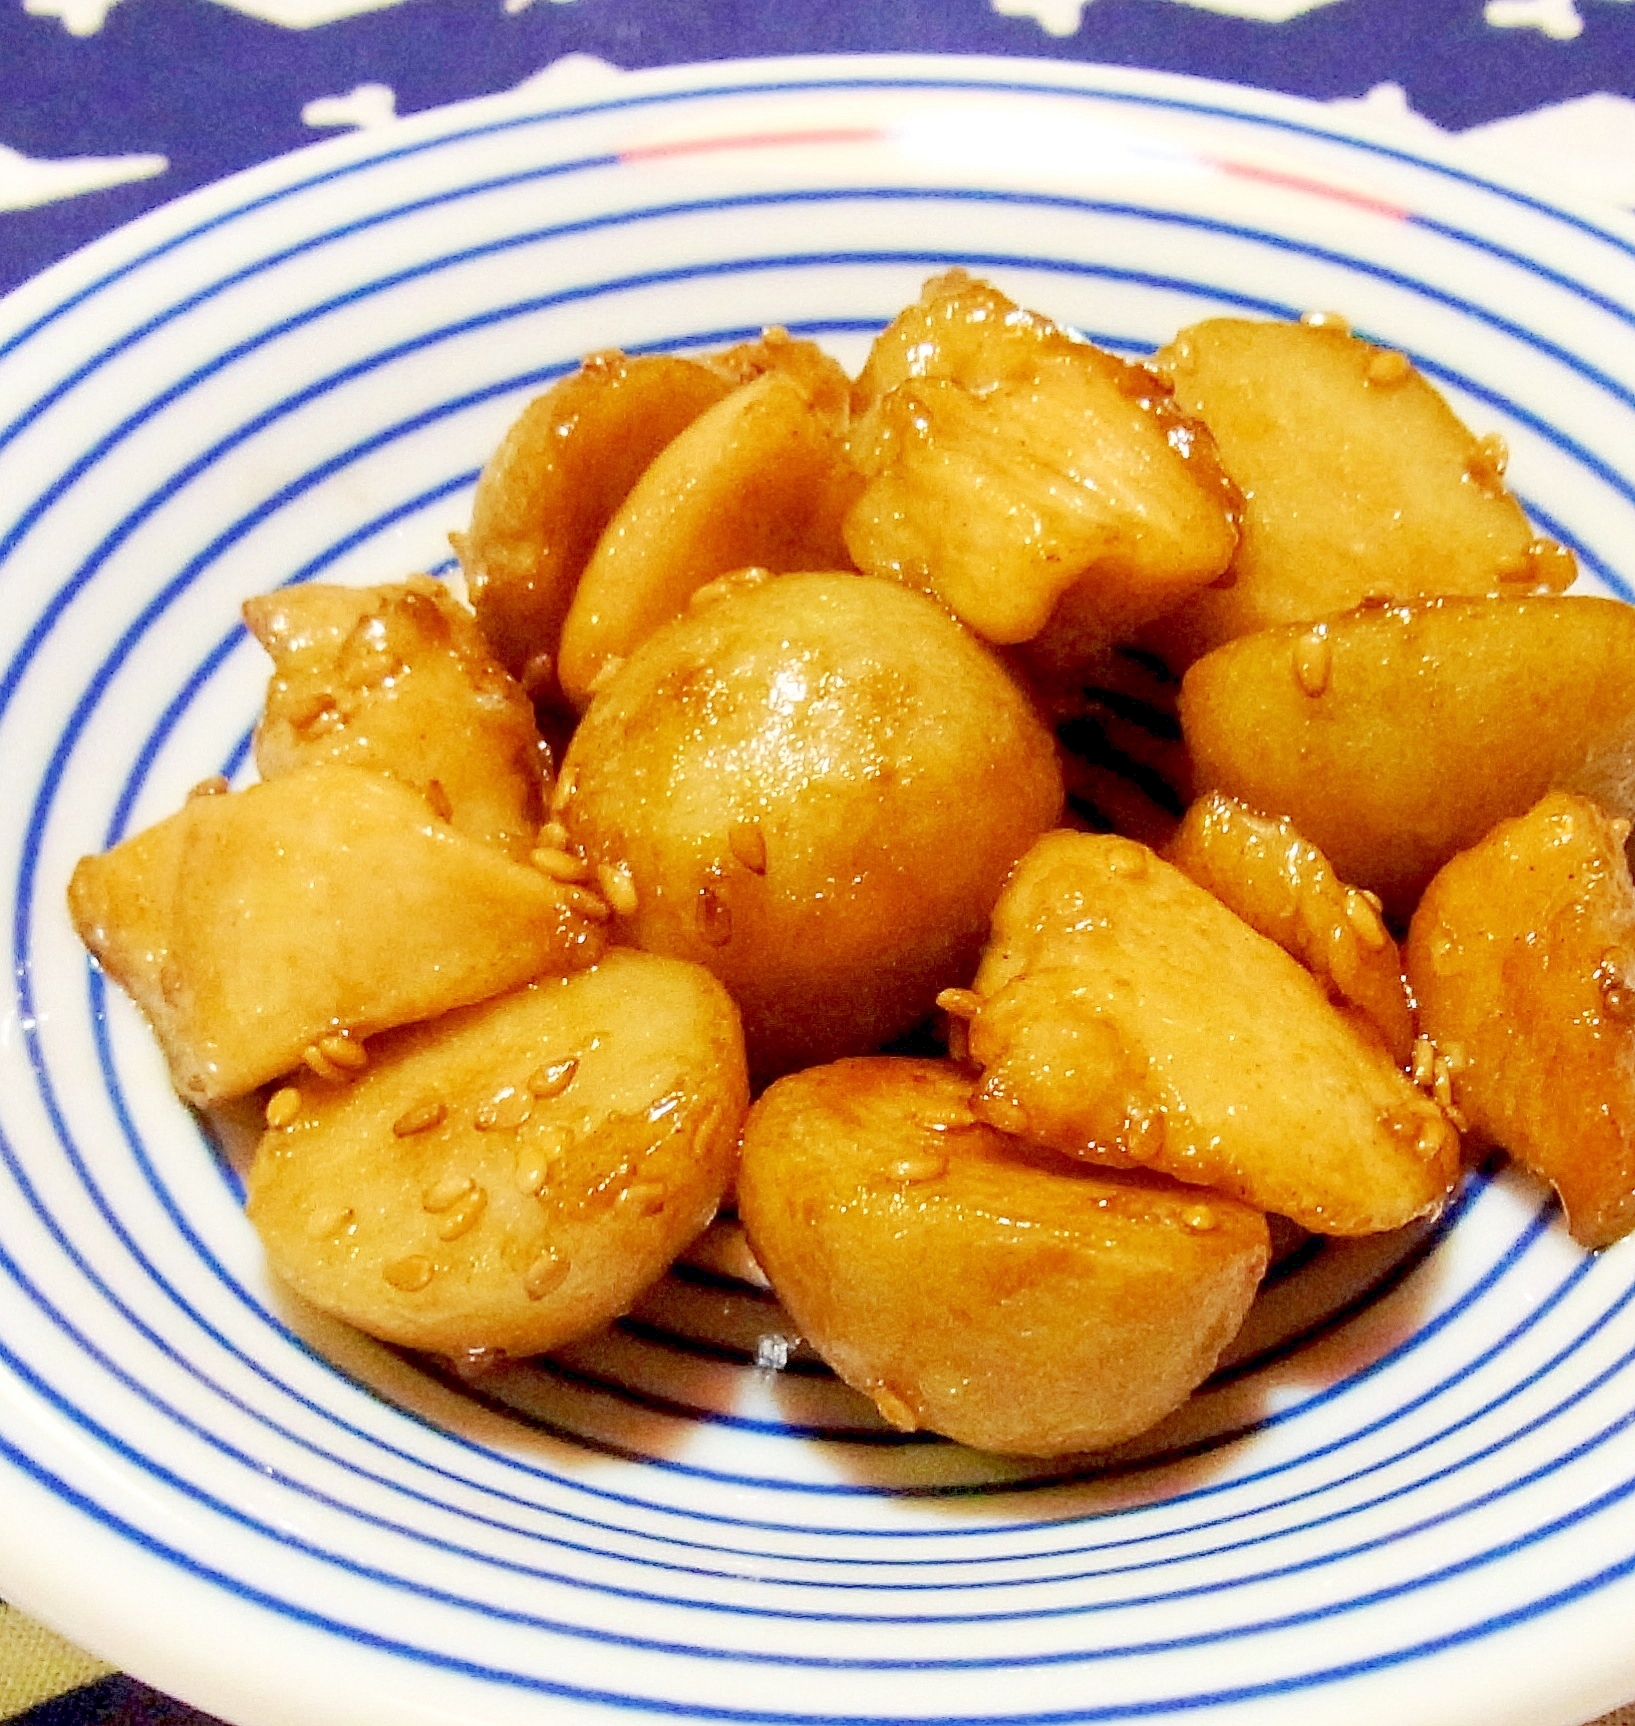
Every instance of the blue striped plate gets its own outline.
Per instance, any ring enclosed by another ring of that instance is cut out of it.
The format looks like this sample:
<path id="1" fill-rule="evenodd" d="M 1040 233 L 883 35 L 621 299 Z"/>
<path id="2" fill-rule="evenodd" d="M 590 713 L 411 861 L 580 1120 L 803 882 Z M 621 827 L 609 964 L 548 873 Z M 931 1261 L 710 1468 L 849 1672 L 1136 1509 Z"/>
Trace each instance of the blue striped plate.
<path id="1" fill-rule="evenodd" d="M 545 85 L 294 154 L 161 210 L 0 302 L 0 876 L 9 902 L 10 990 L 0 1016 L 0 1591 L 136 1674 L 242 1725 L 638 1719 L 781 1723 L 1252 1721 L 1258 1726 L 1570 1726 L 1635 1692 L 1635 1248 L 1579 1253 L 1541 1190 L 1496 1165 L 1474 1174 L 1452 1214 L 1407 1238 L 1308 1249 L 1282 1266 L 1227 1364 L 1179 1417 L 1102 1468 L 1016 1464 L 888 1431 L 808 1358 L 722 1227 L 625 1324 L 577 1350 L 463 1385 L 310 1316 L 272 1286 L 240 1211 L 234 1163 L 172 1098 L 146 1027 L 88 966 L 67 925 L 62 891 L 74 859 L 167 812 L 208 772 L 242 775 L 265 668 L 236 619 L 244 596 L 293 579 L 377 580 L 444 566 L 481 460 L 522 402 L 592 349 L 715 346 L 779 322 L 854 361 L 930 272 L 961 262 L 1105 343 L 1140 352 L 1202 314 L 1339 308 L 1372 337 L 1409 351 L 1476 425 L 1508 439 L 1515 482 L 1541 528 L 1578 548 L 1588 585 L 1626 595 L 1635 569 L 1635 233 L 1338 122 L 1319 108 L 1202 83 L 1027 61 L 851 60 L 748 63 Z"/>

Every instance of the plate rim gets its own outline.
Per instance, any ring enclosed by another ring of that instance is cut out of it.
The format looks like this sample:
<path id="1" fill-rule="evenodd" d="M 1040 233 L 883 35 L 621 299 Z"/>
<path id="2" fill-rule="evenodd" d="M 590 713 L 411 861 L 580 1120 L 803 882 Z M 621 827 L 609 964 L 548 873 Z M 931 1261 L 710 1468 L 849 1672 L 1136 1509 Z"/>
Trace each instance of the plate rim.
<path id="1" fill-rule="evenodd" d="M 828 66 L 852 75 L 859 66 L 913 67 L 917 73 L 904 87 L 937 85 L 934 73 L 949 66 L 1004 69 L 1005 79 L 979 79 L 974 88 L 992 91 L 1012 82 L 1018 68 L 1047 68 L 1053 88 L 1102 92 L 1102 78 L 1135 91 L 1154 84 L 1166 89 L 1228 93 L 1235 101 L 1223 111 L 1253 119 L 1283 111 L 1308 119 L 1330 115 L 1327 104 L 1184 75 L 1146 73 L 1134 68 L 1084 67 L 1081 63 L 989 56 L 888 55 L 823 55 L 617 72 L 616 97 L 572 106 L 532 97 L 523 104 L 525 119 L 595 113 L 630 105 L 633 81 L 665 90 L 682 81 L 667 99 L 686 99 L 719 93 L 740 94 L 750 87 L 744 80 L 752 71 L 771 77 L 774 68 L 798 69 L 803 77 Z M 251 183 L 285 184 L 298 167 L 321 161 L 326 174 L 343 163 L 359 165 L 380 160 L 386 139 L 405 140 L 400 126 L 421 127 L 412 147 L 425 148 L 456 135 L 446 130 L 456 109 L 462 114 L 515 106 L 521 92 L 513 91 L 454 104 L 407 117 L 382 134 L 323 140 L 190 193 L 93 242 L 0 299 L 0 362 L 16 341 L 31 339 L 33 330 L 6 332 L 20 302 L 27 317 L 31 290 L 84 281 L 83 273 L 118 255 L 124 266 L 147 263 L 160 254 L 150 252 L 131 260 L 122 249 L 151 231 L 164 232 Z M 1533 191 L 1517 193 L 1508 178 L 1487 180 L 1420 148 L 1406 149 L 1398 142 L 1383 147 L 1412 164 L 1470 180 L 1487 191 L 1534 200 Z M 1606 213 L 1598 210 L 1591 231 L 1635 255 L 1635 220 L 1623 219 L 1606 226 Z M 1357 127 L 1348 121 L 1314 128 L 1317 134 L 1346 144 L 1362 139 L 1373 147 L 1378 127 Z M 765 85 L 768 95 L 805 90 L 808 86 L 777 80 Z M 1544 207 L 1552 215 L 1571 214 L 1571 208 L 1552 194 Z M 701 78 L 697 86 L 683 83 L 691 74 Z M 190 236 L 171 232 L 171 241 Z"/>

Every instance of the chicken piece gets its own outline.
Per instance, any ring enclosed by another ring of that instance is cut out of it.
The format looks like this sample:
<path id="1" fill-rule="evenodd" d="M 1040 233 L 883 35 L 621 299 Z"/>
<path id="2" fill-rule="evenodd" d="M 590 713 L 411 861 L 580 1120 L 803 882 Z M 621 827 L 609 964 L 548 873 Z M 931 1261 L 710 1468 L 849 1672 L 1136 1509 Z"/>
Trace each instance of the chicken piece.
<path id="1" fill-rule="evenodd" d="M 1015 869 L 994 913 L 992 937 L 971 992 L 943 996 L 943 1005 L 968 1017 L 969 1055 L 984 1071 L 973 1105 L 980 1119 L 1107 1167 L 1142 1167 L 1228 1194 L 1321 1234 L 1356 1235 L 1394 1228 L 1439 1210 L 1460 1173 L 1458 1136 L 1438 1108 L 1397 1069 L 1378 1041 L 1336 1010 L 1312 974 L 1176 869 L 1134 841 L 1106 835 L 1059 833 L 1043 838 Z"/>
<path id="2" fill-rule="evenodd" d="M 1054 663 L 1083 663 L 1223 573 L 1236 543 L 1237 496 L 1203 427 L 1174 408 L 1167 381 L 1018 308 L 989 285 L 953 275 L 939 279 L 880 336 L 857 392 L 865 404 L 851 443 L 868 485 L 845 520 L 846 543 L 859 568 L 931 591 L 968 626 L 994 643 L 1015 644 L 1046 636 L 1041 652 Z"/>

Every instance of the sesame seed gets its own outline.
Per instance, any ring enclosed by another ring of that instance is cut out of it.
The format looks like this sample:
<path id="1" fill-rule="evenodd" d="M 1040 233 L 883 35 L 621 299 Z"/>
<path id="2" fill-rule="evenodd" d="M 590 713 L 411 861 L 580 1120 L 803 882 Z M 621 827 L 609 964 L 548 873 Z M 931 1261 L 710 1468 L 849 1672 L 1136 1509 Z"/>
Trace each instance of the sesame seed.
<path id="1" fill-rule="evenodd" d="M 1106 857 L 1106 865 L 1109 875 L 1134 882 L 1145 878 L 1149 870 L 1150 854 L 1145 846 L 1133 841 L 1113 839 L 1109 841 Z"/>
<path id="2" fill-rule="evenodd" d="M 949 1017 L 946 1024 L 945 1043 L 948 1057 L 955 1062 L 964 1063 L 970 1059 L 970 1045 L 969 1024 L 964 1018 Z"/>
<path id="3" fill-rule="evenodd" d="M 461 1238 L 477 1224 L 486 1208 L 487 1196 L 485 1189 L 478 1185 L 473 1185 L 472 1190 L 462 1198 L 445 1214 L 436 1231 L 439 1239 L 448 1242 Z"/>
<path id="4" fill-rule="evenodd" d="M 1451 1129 L 1447 1121 L 1439 1113 L 1425 1119 L 1419 1129 L 1415 1142 L 1415 1150 L 1423 1160 L 1430 1161 L 1438 1157 L 1447 1147 Z"/>
<path id="5" fill-rule="evenodd" d="M 935 1110 L 915 1111 L 909 1117 L 913 1125 L 922 1131 L 937 1134 L 955 1133 L 968 1130 L 976 1125 L 976 1119 L 970 1108 L 955 1104 Z M 937 1151 L 931 1155 L 941 1155 Z"/>
<path id="6" fill-rule="evenodd" d="M 1465 466 L 1466 477 L 1486 495 L 1498 497 L 1504 493 L 1503 478 L 1508 464 L 1509 454 L 1505 441 L 1499 434 L 1489 433 L 1478 439 L 1475 448 L 1467 459 Z"/>
<path id="7" fill-rule="evenodd" d="M 1217 1228 L 1219 1219 L 1216 1211 L 1206 1204 L 1194 1204 L 1183 1211 L 1181 1219 L 1184 1227 L 1192 1232 L 1201 1233 L 1211 1232 Z"/>
<path id="8" fill-rule="evenodd" d="M 302 1100 L 299 1090 L 292 1086 L 285 1086 L 274 1092 L 267 1102 L 264 1117 L 267 1128 L 276 1130 L 285 1128 L 293 1124 L 300 1112 Z"/>
<path id="9" fill-rule="evenodd" d="M 566 826 L 558 820 L 549 820 L 539 829 L 538 843 L 541 848 L 556 850 L 568 850 L 571 844 L 571 836 Z"/>
<path id="10" fill-rule="evenodd" d="M 409 1293 L 419 1292 L 428 1286 L 434 1275 L 434 1267 L 429 1259 L 421 1255 L 411 1255 L 384 1266 L 382 1276 L 388 1284 L 402 1292 Z"/>
<path id="11" fill-rule="evenodd" d="M 715 887 L 707 885 L 699 889 L 695 910 L 695 918 L 699 934 L 706 943 L 714 947 L 724 947 L 732 939 L 732 917 L 730 907 Z"/>
<path id="12" fill-rule="evenodd" d="M 1571 549 L 1550 538 L 1540 537 L 1530 541 L 1527 554 L 1534 581 L 1541 587 L 1553 592 L 1562 592 L 1571 586 L 1577 575 L 1577 559 Z"/>
<path id="13" fill-rule="evenodd" d="M 475 1383 L 487 1374 L 505 1363 L 508 1357 L 504 1349 L 472 1348 L 444 1357 L 455 1374 L 464 1383 Z"/>
<path id="14" fill-rule="evenodd" d="M 580 1064 L 578 1056 L 570 1056 L 564 1060 L 543 1064 L 535 1070 L 528 1080 L 528 1089 L 533 1096 L 545 1100 L 553 1098 L 561 1094 L 573 1080 Z"/>
<path id="15" fill-rule="evenodd" d="M 1452 1073 L 1446 1060 L 1438 1054 L 1433 1065 L 1432 1088 L 1434 1097 L 1439 1106 L 1451 1117 L 1455 1112 Z"/>
<path id="16" fill-rule="evenodd" d="M 439 1100 L 428 1100 L 414 1106 L 393 1122 L 392 1131 L 396 1137 L 411 1137 L 440 1125 L 447 1116 L 448 1110 L 446 1104 Z"/>
<path id="17" fill-rule="evenodd" d="M 612 915 L 611 908 L 606 901 L 587 889 L 570 884 L 563 883 L 563 898 L 567 907 L 593 922 L 600 923 L 609 921 Z"/>
<path id="18" fill-rule="evenodd" d="M 303 1052 L 302 1061 L 316 1076 L 327 1081 L 340 1084 L 348 1082 L 354 1075 L 350 1070 L 342 1067 L 329 1059 L 319 1043 L 308 1046 Z"/>
<path id="19" fill-rule="evenodd" d="M 1434 1081 L 1437 1058 L 1435 1047 L 1429 1037 L 1420 1034 L 1414 1042 L 1412 1055 L 1412 1078 L 1415 1085 L 1422 1089 L 1429 1088 Z"/>
<path id="20" fill-rule="evenodd" d="M 1369 384 L 1381 387 L 1393 387 L 1405 382 L 1412 372 L 1412 366 L 1406 355 L 1399 350 L 1379 349 L 1372 354 L 1367 367 L 1366 380 Z"/>
<path id="21" fill-rule="evenodd" d="M 552 817 L 560 817 L 573 795 L 577 780 L 578 774 L 576 765 L 560 776 L 550 795 L 548 807 Z"/>
<path id="22" fill-rule="evenodd" d="M 1372 950 L 1379 951 L 1385 947 L 1389 937 L 1378 910 L 1368 898 L 1356 890 L 1348 890 L 1345 900 L 1345 915 L 1347 923 L 1363 944 Z"/>
<path id="23" fill-rule="evenodd" d="M 767 867 L 767 848 L 764 833 L 759 824 L 753 821 L 741 820 L 733 823 L 729 828 L 727 836 L 728 847 L 734 858 L 749 872 L 756 875 L 764 875 Z"/>
<path id="24" fill-rule="evenodd" d="M 449 1210 L 476 1188 L 476 1181 L 469 1175 L 455 1173 L 446 1175 L 425 1190 L 422 1196 L 422 1208 L 431 1214 L 440 1214 Z"/>
<path id="25" fill-rule="evenodd" d="M 340 1032 L 321 1037 L 317 1044 L 318 1051 L 327 1061 L 349 1073 L 357 1073 L 368 1065 L 368 1051 L 363 1042 L 353 1039 L 348 1033 Z"/>
<path id="26" fill-rule="evenodd" d="M 518 1191 L 528 1196 L 539 1198 L 558 1176 L 572 1141 L 571 1133 L 565 1128 L 553 1128 L 539 1134 L 535 1142 L 518 1150 L 515 1182 Z"/>
<path id="27" fill-rule="evenodd" d="M 551 847 L 542 847 L 530 853 L 530 862 L 535 869 L 557 881 L 567 883 L 580 883 L 588 880 L 592 872 L 589 863 L 567 851 Z"/>
<path id="28" fill-rule="evenodd" d="M 519 1132 L 532 1116 L 533 1096 L 525 1087 L 505 1085 L 474 1111 L 473 1124 L 477 1131 L 498 1131 Z"/>
<path id="29" fill-rule="evenodd" d="M 900 1431 L 911 1432 L 918 1429 L 919 1421 L 913 1409 L 903 1397 L 889 1385 L 880 1383 L 869 1387 L 869 1393 L 880 1413 L 889 1424 Z"/>
<path id="30" fill-rule="evenodd" d="M 536 1154 L 519 1157 L 516 1173 L 516 1189 L 525 1196 L 540 1197 L 549 1185 L 552 1171 L 549 1162 Z"/>
<path id="31" fill-rule="evenodd" d="M 568 1258 L 553 1248 L 547 1246 L 536 1257 L 523 1277 L 524 1292 L 530 1300 L 540 1300 L 562 1285 L 569 1275 L 571 1264 Z"/>
<path id="32" fill-rule="evenodd" d="M 1146 1112 L 1132 1114 L 1122 1136 L 1125 1153 L 1136 1163 L 1146 1163 L 1155 1159 L 1162 1153 L 1167 1135 L 1167 1121 L 1162 1109 L 1153 1109 Z"/>
<path id="33" fill-rule="evenodd" d="M 638 904 L 637 891 L 629 864 L 600 864 L 596 870 L 597 881 L 603 895 L 615 915 L 628 919 L 636 915 Z"/>
<path id="34" fill-rule="evenodd" d="M 434 812 L 439 819 L 445 822 L 451 821 L 453 814 L 453 805 L 444 786 L 439 779 L 434 778 L 429 780 L 425 788 L 425 795 Z"/>
<path id="35" fill-rule="evenodd" d="M 200 798 L 224 795 L 230 791 L 230 785 L 225 775 L 218 773 L 199 780 L 187 793 L 187 800 L 192 801 Z"/>
<path id="36" fill-rule="evenodd" d="M 332 1238 L 347 1229 L 355 1220 L 355 1211 L 348 1206 L 315 1212 L 309 1219 L 305 1231 L 307 1238 L 315 1242 Z"/>
<path id="37" fill-rule="evenodd" d="M 771 578 L 772 572 L 764 567 L 752 566 L 724 574 L 703 584 L 689 595 L 689 610 L 702 610 L 734 595 L 759 586 Z"/>
<path id="38" fill-rule="evenodd" d="M 689 595 L 687 603 L 689 611 L 697 612 L 704 610 L 725 598 L 731 591 L 731 584 L 727 578 L 718 577 L 702 584 Z"/>
<path id="39" fill-rule="evenodd" d="M 640 1216 L 654 1216 L 662 1211 L 668 1196 L 667 1188 L 661 1183 L 654 1181 L 639 1181 L 624 1188 L 619 1195 L 619 1203 L 624 1208 L 633 1210 Z"/>
<path id="40" fill-rule="evenodd" d="M 696 1112 L 691 1131 L 690 1143 L 694 1153 L 708 1157 L 721 1142 L 721 1129 L 730 1119 L 724 1101 L 718 1097 L 702 1100 L 702 1105 Z M 729 1136 L 735 1136 L 737 1116 L 733 1114 L 730 1118 L 733 1123 Z"/>
<path id="41" fill-rule="evenodd" d="M 1304 693 L 1313 698 L 1321 696 L 1329 686 L 1332 668 L 1332 644 L 1325 625 L 1318 624 L 1304 632 L 1294 643 L 1292 660 L 1295 679 Z"/>
<path id="42" fill-rule="evenodd" d="M 982 1006 L 982 997 L 972 990 L 961 988 L 947 988 L 938 993 L 934 1004 L 950 1017 L 962 1020 L 969 1020 L 976 1017 Z"/>
<path id="43" fill-rule="evenodd" d="M 937 1180 L 947 1173 L 947 1158 L 934 1152 L 909 1153 L 893 1161 L 888 1167 L 886 1172 L 892 1179 L 909 1184 L 919 1184 Z"/>
<path id="44" fill-rule="evenodd" d="M 1315 310 L 1307 311 L 1301 315 L 1300 322 L 1307 327 L 1336 330 L 1343 335 L 1349 335 L 1351 331 L 1351 324 L 1345 316 L 1339 312 Z"/>

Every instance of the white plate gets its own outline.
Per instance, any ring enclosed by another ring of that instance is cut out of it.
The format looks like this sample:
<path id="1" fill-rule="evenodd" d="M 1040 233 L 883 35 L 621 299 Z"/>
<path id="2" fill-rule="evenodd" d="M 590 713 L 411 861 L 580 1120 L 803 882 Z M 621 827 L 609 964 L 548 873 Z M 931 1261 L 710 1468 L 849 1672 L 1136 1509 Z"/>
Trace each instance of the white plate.
<path id="1" fill-rule="evenodd" d="M 778 321 L 857 360 L 871 332 L 935 270 L 960 261 L 1106 342 L 1139 351 L 1204 313 L 1342 308 L 1370 335 L 1410 351 L 1480 427 L 1504 433 L 1524 500 L 1604 587 L 1635 579 L 1635 257 L 1630 234 L 1348 130 L 1318 109 L 1221 87 L 1060 65 L 931 60 L 747 63 L 611 79 L 570 104 L 523 96 L 440 113 L 282 160 L 156 214 L 36 281 L 0 306 L 0 799 L 13 987 L 0 1020 L 0 1590 L 137 1674 L 244 1725 L 660 1717 L 722 1721 L 1220 1721 L 1571 1726 L 1635 1693 L 1635 1242 L 1591 1260 L 1571 1245 L 1539 1189 L 1510 1175 L 1478 1176 L 1446 1223 L 1413 1241 L 1310 1255 L 1270 1292 L 1234 1365 L 1147 1446 L 1110 1471 L 1020 1467 L 883 1432 L 858 1402 L 808 1367 L 773 1374 L 779 1316 L 753 1289 L 702 1271 L 674 1280 L 642 1317 L 555 1367 L 521 1368 L 476 1395 L 298 1313 L 269 1286 L 227 1168 L 169 1094 L 146 1029 L 90 971 L 65 922 L 62 887 L 76 857 L 167 811 L 207 772 L 240 769 L 265 670 L 236 622 L 242 597 L 298 576 L 377 580 L 444 563 L 480 460 L 523 400 L 589 349 L 720 343 Z"/>

